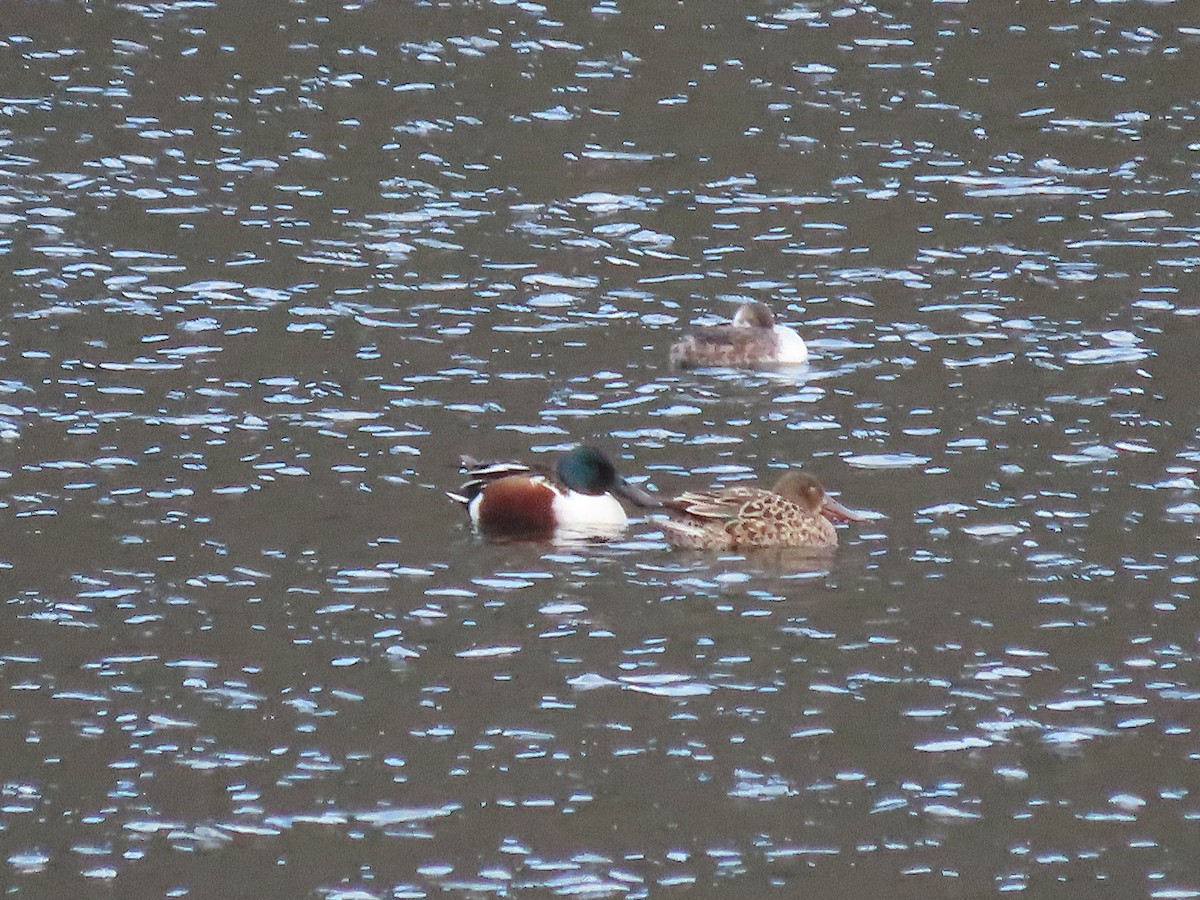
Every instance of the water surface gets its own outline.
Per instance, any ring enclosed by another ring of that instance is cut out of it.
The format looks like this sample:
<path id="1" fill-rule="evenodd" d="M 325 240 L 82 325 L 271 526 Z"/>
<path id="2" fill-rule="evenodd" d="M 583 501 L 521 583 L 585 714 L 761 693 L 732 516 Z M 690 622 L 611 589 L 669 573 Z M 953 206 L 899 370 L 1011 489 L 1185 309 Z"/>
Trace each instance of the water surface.
<path id="1" fill-rule="evenodd" d="M 1193 397 L 1200 242 L 1194 65 L 1200 22 L 1187 2 L 1088 5 L 691 3 L 652 9 L 616 1 L 559 9 L 534 3 L 16 5 L 6 11 L 0 46 L 11 65 L 0 109 L 0 252 L 11 276 L 0 334 L 0 583 L 6 640 L 0 660 L 4 878 L 14 895 L 235 896 L 251 883 L 260 897 L 930 895 L 1200 896 L 1195 797 L 1199 419 Z M 632 479 L 660 492 L 775 476 L 801 463 L 874 521 L 842 530 L 839 554 L 817 563 L 787 555 L 671 552 L 651 517 L 611 544 L 484 544 L 442 492 L 458 486 L 457 454 L 545 459 L 580 440 L 602 445 Z M 763 299 L 811 341 L 811 366 L 782 373 L 672 372 L 666 350 L 687 325 L 724 318 L 745 298 Z"/>

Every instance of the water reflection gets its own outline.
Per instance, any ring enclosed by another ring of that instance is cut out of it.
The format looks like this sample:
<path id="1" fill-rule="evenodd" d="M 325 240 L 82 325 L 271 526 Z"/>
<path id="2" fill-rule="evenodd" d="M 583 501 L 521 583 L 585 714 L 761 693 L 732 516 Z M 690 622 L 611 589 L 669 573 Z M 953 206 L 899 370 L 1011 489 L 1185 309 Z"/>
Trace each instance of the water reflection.
<path id="1" fill-rule="evenodd" d="M 1198 427 L 1192 401 L 1195 97 L 1180 69 L 1200 38 L 1175 4 L 1112 2 L 1091 8 L 691 4 L 652 11 L 609 1 L 558 10 L 531 3 L 265 8 L 194 4 L 11 7 L 1 44 L 16 60 L 0 106 L 0 252 L 12 273 L 11 314 L 0 327 L 0 583 L 5 587 L 3 859 L 15 888 L 42 894 L 237 892 L 342 897 L 536 893 L 647 896 L 678 885 L 746 895 L 767 886 L 827 895 L 902 883 L 927 892 L 1050 891 L 1067 882 L 1127 896 L 1195 897 L 1200 884 L 1185 843 L 1191 798 Z M 496 455 L 598 441 L 658 491 L 687 480 L 728 483 L 800 463 L 887 517 L 843 535 L 838 555 L 813 567 L 782 555 L 672 554 L 651 519 L 607 543 L 496 545 L 475 540 L 443 497 L 462 450 Z M 670 372 L 667 351 L 684 327 L 768 298 L 814 351 L 803 373 Z"/>

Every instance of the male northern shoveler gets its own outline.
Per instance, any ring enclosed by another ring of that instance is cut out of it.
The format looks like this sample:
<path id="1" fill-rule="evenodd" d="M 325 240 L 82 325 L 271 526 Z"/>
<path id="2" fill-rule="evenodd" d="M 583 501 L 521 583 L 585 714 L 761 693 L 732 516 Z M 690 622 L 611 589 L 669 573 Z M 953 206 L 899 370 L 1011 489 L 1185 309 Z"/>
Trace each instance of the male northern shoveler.
<path id="1" fill-rule="evenodd" d="M 697 328 L 671 347 L 670 356 L 672 365 L 684 368 L 711 366 L 746 368 L 805 363 L 808 358 L 808 349 L 800 335 L 790 327 L 775 324 L 774 316 L 770 308 L 763 303 L 755 301 L 740 306 L 731 324 Z"/>
<path id="2" fill-rule="evenodd" d="M 616 497 L 622 497 L 641 507 L 660 508 L 661 502 L 619 476 L 612 462 L 600 451 L 591 447 L 579 447 L 560 457 L 551 471 L 516 462 L 499 462 L 482 464 L 467 456 L 462 457 L 463 470 L 470 478 L 457 493 L 448 493 L 450 498 L 465 505 L 476 528 L 490 537 L 538 539 L 559 536 L 586 538 L 617 536 L 627 523 L 626 512 Z"/>
<path id="3" fill-rule="evenodd" d="M 833 521 L 862 521 L 865 517 L 848 509 L 828 495 L 819 481 L 811 475 L 794 471 L 783 474 L 771 490 L 745 486 L 733 486 L 707 491 L 688 492 L 662 503 L 672 514 L 672 518 L 662 523 L 666 540 L 671 546 L 701 549 L 800 548 L 819 550 L 832 549 L 838 543 Z"/>

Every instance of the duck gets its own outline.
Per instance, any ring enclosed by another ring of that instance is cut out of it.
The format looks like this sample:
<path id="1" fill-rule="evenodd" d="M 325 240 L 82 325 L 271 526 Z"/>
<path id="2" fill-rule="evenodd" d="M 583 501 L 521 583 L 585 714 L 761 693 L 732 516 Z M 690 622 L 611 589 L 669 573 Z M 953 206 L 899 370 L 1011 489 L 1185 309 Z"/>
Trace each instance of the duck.
<path id="1" fill-rule="evenodd" d="M 558 457 L 552 469 L 513 461 L 482 463 L 468 456 L 462 456 L 462 470 L 470 479 L 456 492 L 448 492 L 449 498 L 465 506 L 476 530 L 487 537 L 504 539 L 595 538 L 606 539 L 618 536 L 629 521 L 621 498 L 641 508 L 660 508 L 661 501 L 622 478 L 609 458 L 599 448 L 580 446 Z"/>
<path id="2" fill-rule="evenodd" d="M 731 486 L 712 490 L 690 491 L 662 502 L 671 517 L 661 524 L 667 543 L 675 547 L 697 549 L 797 548 L 818 551 L 832 550 L 839 543 L 834 521 L 863 521 L 868 517 L 847 508 L 830 496 L 817 478 L 808 473 L 793 470 L 782 475 L 770 490 L 751 486 Z"/>
<path id="3" fill-rule="evenodd" d="M 792 328 L 776 324 L 774 314 L 766 304 L 758 301 L 741 304 L 730 324 L 697 328 L 671 347 L 670 363 L 679 368 L 715 367 L 754 368 L 775 365 L 797 365 L 807 362 L 809 354 L 803 338 Z"/>

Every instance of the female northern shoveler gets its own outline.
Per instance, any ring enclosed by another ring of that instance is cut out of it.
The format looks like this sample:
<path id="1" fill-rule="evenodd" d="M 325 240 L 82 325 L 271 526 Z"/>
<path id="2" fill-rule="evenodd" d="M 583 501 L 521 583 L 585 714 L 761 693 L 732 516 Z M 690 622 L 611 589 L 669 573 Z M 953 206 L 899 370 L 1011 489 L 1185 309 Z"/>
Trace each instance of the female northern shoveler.
<path id="1" fill-rule="evenodd" d="M 827 495 L 821 483 L 811 475 L 793 471 L 783 475 L 770 490 L 744 486 L 734 486 L 708 491 L 688 492 L 662 503 L 674 516 L 662 524 L 666 540 L 671 546 L 700 549 L 792 548 L 831 549 L 837 545 L 837 536 L 833 521 L 862 521 L 865 517 L 848 509 Z"/>
<path id="2" fill-rule="evenodd" d="M 466 456 L 462 458 L 463 471 L 471 477 L 457 493 L 449 493 L 450 498 L 465 505 L 476 528 L 487 536 L 534 539 L 556 536 L 579 537 L 614 537 L 625 527 L 628 518 L 617 496 L 622 497 L 640 507 L 661 507 L 661 502 L 620 477 L 611 461 L 600 451 L 591 447 L 579 447 L 559 458 L 552 472 L 517 462 L 480 463 Z"/>
<path id="3" fill-rule="evenodd" d="M 670 355 L 672 365 L 685 368 L 712 366 L 747 368 L 805 363 L 808 358 L 808 349 L 800 335 L 790 327 L 776 325 L 772 311 L 763 303 L 755 301 L 741 305 L 731 324 L 697 328 L 671 347 Z"/>

